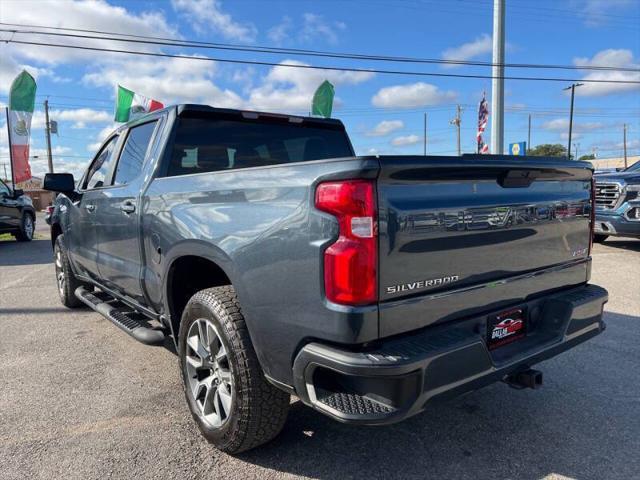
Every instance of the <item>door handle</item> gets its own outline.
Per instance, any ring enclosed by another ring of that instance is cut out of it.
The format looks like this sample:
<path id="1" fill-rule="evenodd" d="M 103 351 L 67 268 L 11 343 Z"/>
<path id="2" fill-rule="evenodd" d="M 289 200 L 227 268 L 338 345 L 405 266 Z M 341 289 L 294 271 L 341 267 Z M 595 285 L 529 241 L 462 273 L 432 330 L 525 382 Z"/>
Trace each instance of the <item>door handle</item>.
<path id="1" fill-rule="evenodd" d="M 97 207 L 93 204 L 87 204 L 83 207 L 89 212 L 94 212 L 96 208 Z"/>
<path id="2" fill-rule="evenodd" d="M 120 208 L 124 213 L 129 214 L 135 212 L 136 207 L 134 206 L 136 205 L 131 202 L 127 201 L 122 204 L 121 204 Z"/>

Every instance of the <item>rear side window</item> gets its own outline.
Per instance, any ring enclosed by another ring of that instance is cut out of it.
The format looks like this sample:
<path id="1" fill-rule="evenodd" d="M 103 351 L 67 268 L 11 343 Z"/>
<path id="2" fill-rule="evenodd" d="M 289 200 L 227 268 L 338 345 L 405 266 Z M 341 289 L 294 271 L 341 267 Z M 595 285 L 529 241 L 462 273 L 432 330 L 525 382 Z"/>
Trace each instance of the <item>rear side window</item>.
<path id="1" fill-rule="evenodd" d="M 85 184 L 85 188 L 88 189 L 100 188 L 104 186 L 106 179 L 110 172 L 115 157 L 114 150 L 117 143 L 118 136 L 114 136 L 103 147 L 91 165 L 87 174 L 87 179 Z"/>
<path id="2" fill-rule="evenodd" d="M 158 121 L 154 121 L 137 126 L 130 129 L 123 149 L 118 162 L 115 176 L 114 183 L 119 185 L 126 184 L 137 177 L 141 172 L 151 141 L 157 122 Z"/>
<path id="3" fill-rule="evenodd" d="M 324 128 L 313 125 L 282 123 L 271 123 L 260 121 L 207 118 L 187 118 L 179 118 L 173 149 L 167 175 L 172 176 L 279 164 L 351 156 L 352 152 L 350 144 L 344 131 L 340 129 Z"/>

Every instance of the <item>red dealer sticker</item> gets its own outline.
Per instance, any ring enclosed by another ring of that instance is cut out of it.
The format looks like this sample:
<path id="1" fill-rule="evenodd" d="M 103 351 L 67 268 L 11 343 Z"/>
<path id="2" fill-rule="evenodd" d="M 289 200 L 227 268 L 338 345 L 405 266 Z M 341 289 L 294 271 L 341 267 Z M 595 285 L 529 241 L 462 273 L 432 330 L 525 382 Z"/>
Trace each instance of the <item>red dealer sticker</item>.
<path id="1" fill-rule="evenodd" d="M 493 349 L 512 342 L 525 336 L 526 330 L 526 317 L 524 309 L 520 308 L 516 308 L 502 312 L 500 314 L 488 317 L 487 340 L 488 349 Z"/>

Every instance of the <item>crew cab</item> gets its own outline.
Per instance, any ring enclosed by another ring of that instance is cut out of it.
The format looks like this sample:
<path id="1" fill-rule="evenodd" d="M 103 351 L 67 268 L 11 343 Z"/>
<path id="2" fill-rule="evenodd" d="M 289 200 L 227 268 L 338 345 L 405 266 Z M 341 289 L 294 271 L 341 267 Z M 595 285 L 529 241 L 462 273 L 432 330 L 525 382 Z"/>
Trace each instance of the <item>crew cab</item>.
<path id="1" fill-rule="evenodd" d="M 86 304 L 138 340 L 150 344 L 175 343 L 188 406 L 203 435 L 222 450 L 235 453 L 258 446 L 276 436 L 285 422 L 291 395 L 332 419 L 351 424 L 381 425 L 397 422 L 427 409 L 433 403 L 501 380 L 515 387 L 540 387 L 543 375 L 530 367 L 592 338 L 604 330 L 602 315 L 608 292 L 590 282 L 593 215 L 592 171 L 587 163 L 555 159 L 480 155 L 456 157 L 396 156 L 356 156 L 341 121 L 178 104 L 119 127 L 106 141 L 77 184 L 70 174 L 47 174 L 44 187 L 59 192 L 50 224 L 61 303 L 71 308 Z"/>
<path id="2" fill-rule="evenodd" d="M 18 241 L 25 242 L 31 241 L 34 237 L 36 216 L 32 201 L 21 189 L 13 189 L 0 179 L 0 234 L 4 234 L 8 233 L 14 236 Z"/>
<path id="3" fill-rule="evenodd" d="M 610 236 L 640 238 L 640 161 L 620 172 L 601 174 L 595 176 L 596 182 L 595 187 L 596 213 L 595 232 L 594 241 L 603 242 Z"/>

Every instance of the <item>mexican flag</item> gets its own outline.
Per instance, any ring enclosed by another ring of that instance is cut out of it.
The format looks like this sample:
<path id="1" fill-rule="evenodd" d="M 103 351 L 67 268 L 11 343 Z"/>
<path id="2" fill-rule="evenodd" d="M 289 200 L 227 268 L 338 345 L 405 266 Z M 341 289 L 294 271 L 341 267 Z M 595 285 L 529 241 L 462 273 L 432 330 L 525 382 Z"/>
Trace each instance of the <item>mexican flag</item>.
<path id="1" fill-rule="evenodd" d="M 117 88 L 117 101 L 114 121 L 119 122 L 127 122 L 150 112 L 163 108 L 164 106 L 161 102 L 148 98 L 118 85 Z"/>
<path id="2" fill-rule="evenodd" d="M 32 177 L 29 162 L 29 145 L 31 122 L 34 110 L 36 89 L 36 83 L 33 77 L 27 72 L 23 70 L 14 80 L 11 86 L 9 95 L 8 122 L 9 136 L 11 148 L 10 155 L 14 182 L 19 183 L 28 180 Z"/>

